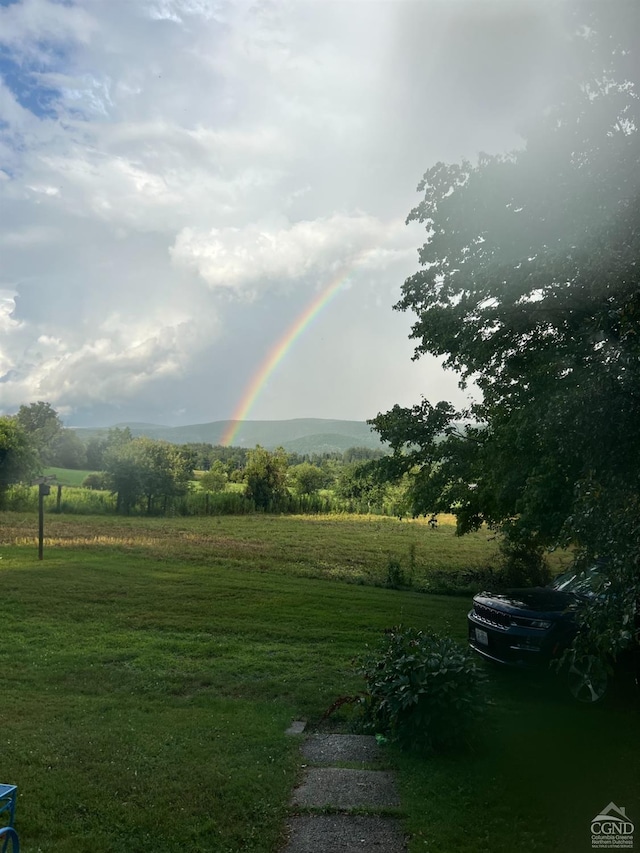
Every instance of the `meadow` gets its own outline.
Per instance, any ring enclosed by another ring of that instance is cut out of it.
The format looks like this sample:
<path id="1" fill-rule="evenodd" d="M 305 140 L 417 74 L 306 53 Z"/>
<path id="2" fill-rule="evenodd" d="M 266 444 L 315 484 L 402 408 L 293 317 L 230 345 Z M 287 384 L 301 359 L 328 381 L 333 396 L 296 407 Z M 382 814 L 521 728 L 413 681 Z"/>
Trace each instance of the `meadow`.
<path id="1" fill-rule="evenodd" d="M 288 799 L 301 770 L 297 743 L 283 734 L 292 719 L 307 719 L 313 728 L 336 698 L 363 690 L 353 661 L 378 640 L 384 629 L 398 624 L 430 627 L 465 641 L 468 597 L 425 594 L 432 573 L 481 569 L 495 560 L 497 542 L 485 531 L 460 540 L 444 518 L 436 531 L 422 523 L 372 517 L 266 516 L 160 519 L 51 515 L 46 518 L 44 561 L 37 561 L 34 516 L 23 513 L 0 513 L 0 575 L 3 593 L 2 781 L 19 784 L 17 823 L 25 853 L 105 853 L 113 851 L 277 851 L 281 842 Z M 547 684 L 490 671 L 492 703 L 473 752 L 424 759 L 386 748 L 401 785 L 405 825 L 412 834 L 411 851 L 451 851 L 590 850 L 590 818 L 612 800 L 632 812 L 638 801 L 637 712 L 625 696 L 597 709 L 575 706 Z M 413 571 L 413 590 L 386 588 L 390 559 Z"/>
<path id="2" fill-rule="evenodd" d="M 50 466 L 45 468 L 43 474 L 48 477 L 54 477 L 56 482 L 64 486 L 80 487 L 88 475 L 98 473 L 98 472 L 87 470 L 80 470 Z"/>

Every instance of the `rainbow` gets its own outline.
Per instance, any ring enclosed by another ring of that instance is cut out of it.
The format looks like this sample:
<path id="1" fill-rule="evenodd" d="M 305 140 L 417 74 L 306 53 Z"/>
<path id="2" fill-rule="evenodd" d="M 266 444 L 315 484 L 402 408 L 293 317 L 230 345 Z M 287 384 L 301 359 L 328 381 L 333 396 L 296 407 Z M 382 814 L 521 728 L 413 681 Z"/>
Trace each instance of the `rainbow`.
<path id="1" fill-rule="evenodd" d="M 232 444 L 242 423 L 246 419 L 249 412 L 270 376 L 280 363 L 299 337 L 309 326 L 321 311 L 338 293 L 349 277 L 349 272 L 354 267 L 352 263 L 347 271 L 343 269 L 305 308 L 270 350 L 267 356 L 251 379 L 245 390 L 241 399 L 233 413 L 229 424 L 222 436 L 220 442 L 224 447 Z"/>

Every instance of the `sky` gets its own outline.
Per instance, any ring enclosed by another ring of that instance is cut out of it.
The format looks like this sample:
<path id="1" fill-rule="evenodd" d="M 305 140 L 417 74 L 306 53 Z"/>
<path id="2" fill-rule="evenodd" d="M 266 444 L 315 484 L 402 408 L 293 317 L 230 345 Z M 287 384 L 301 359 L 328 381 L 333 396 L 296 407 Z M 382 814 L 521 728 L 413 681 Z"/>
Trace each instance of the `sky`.
<path id="1" fill-rule="evenodd" d="M 52 403 L 68 426 L 106 426 L 127 421 L 180 425 L 242 417 L 259 420 L 313 417 L 364 420 L 394 406 L 445 399 L 462 404 L 469 396 L 435 359 L 412 360 L 411 315 L 392 310 L 404 279 L 419 269 L 417 251 L 426 236 L 422 226 L 404 220 L 421 198 L 415 189 L 424 172 L 438 161 L 452 162 L 522 146 L 521 129 L 548 104 L 568 53 L 565 4 L 523 0 L 103 0 L 0 0 L 0 415 L 39 399 Z"/>

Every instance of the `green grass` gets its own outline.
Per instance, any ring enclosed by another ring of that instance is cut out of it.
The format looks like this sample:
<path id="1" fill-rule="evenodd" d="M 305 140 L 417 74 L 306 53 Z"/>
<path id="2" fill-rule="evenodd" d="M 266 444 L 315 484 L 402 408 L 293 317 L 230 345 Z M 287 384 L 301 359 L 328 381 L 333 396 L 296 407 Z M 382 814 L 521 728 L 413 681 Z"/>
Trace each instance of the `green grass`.
<path id="1" fill-rule="evenodd" d="M 387 627 L 400 623 L 444 631 L 464 641 L 467 600 L 384 589 L 381 585 L 389 553 L 405 556 L 413 543 L 420 573 L 431 567 L 481 565 L 491 560 L 496 545 L 484 534 L 460 541 L 445 525 L 435 532 L 420 524 L 368 518 L 237 517 L 217 519 L 136 519 L 47 516 L 45 560 L 39 564 L 34 541 L 36 522 L 31 515 L 0 514 L 0 578 L 4 599 L 2 643 L 2 780 L 19 784 L 17 824 L 26 853 L 105 853 L 113 851 L 278 851 L 289 796 L 301 771 L 297 743 L 283 734 L 291 719 L 317 721 L 336 698 L 362 689 L 351 661 Z M 413 851 L 588 850 L 590 819 L 612 799 L 632 814 L 638 803 L 636 718 L 625 706 L 597 709 L 578 708 L 521 680 L 493 675 L 494 704 L 485 725 L 488 733 L 471 755 L 418 759 L 388 750 L 398 773 Z"/>
<path id="2" fill-rule="evenodd" d="M 86 470 L 76 470 L 51 466 L 44 469 L 43 474 L 48 477 L 55 477 L 57 483 L 63 485 L 77 487 L 81 486 L 86 477 L 91 474 L 100 472 Z"/>
<path id="3" fill-rule="evenodd" d="M 626 808 L 637 824 L 640 795 L 637 697 L 624 685 L 604 704 L 592 707 L 580 706 L 569 698 L 561 678 L 490 669 L 493 704 L 473 753 L 435 756 L 427 759 L 395 752 L 403 803 L 408 814 L 407 827 L 413 834 L 411 853 L 427 849 L 431 853 L 511 853 L 515 850 L 539 851 L 543 853 L 587 853 L 592 850 L 590 829 L 591 819 L 612 801 Z"/>
<path id="4" fill-rule="evenodd" d="M 68 545 L 114 549 L 125 552 L 138 551 L 159 558 L 171 557 L 234 566 L 242 570 L 280 572 L 293 576 L 341 580 L 362 584 L 382 584 L 386 581 L 390 559 L 398 562 L 417 590 L 429 587 L 431 574 L 495 566 L 498 558 L 498 545 L 494 536 L 484 530 L 461 537 L 456 536 L 452 517 L 443 517 L 438 529 L 432 531 L 424 520 L 404 521 L 378 516 L 321 515 L 299 516 L 271 516 L 260 514 L 229 516 L 172 518 L 102 516 L 82 519 L 71 515 L 47 514 L 45 522 L 46 546 L 52 548 Z M 4 541 L 25 543 L 36 540 L 37 524 L 35 516 L 24 513 L 5 513 Z M 557 551 L 549 557 L 555 571 L 569 564 L 568 554 Z M 52 496 L 47 507 L 56 505 Z"/>
<path id="5" fill-rule="evenodd" d="M 414 562 L 413 583 L 418 589 L 429 581 L 430 572 L 477 568 L 496 563 L 498 543 L 485 531 L 459 538 L 452 524 L 444 524 L 432 531 L 424 521 L 406 521 L 376 516 L 272 516 L 262 515 L 168 518 L 103 516 L 83 519 L 72 515 L 47 514 L 45 522 L 45 546 L 51 549 L 72 545 L 79 548 L 115 549 L 123 553 L 138 552 L 159 559 L 177 558 L 214 565 L 233 566 L 240 570 L 284 573 L 290 576 L 343 580 L 360 584 L 382 584 L 386 581 L 389 559 L 397 560 L 408 573 Z M 5 513 L 4 541 L 26 543 L 36 540 L 37 522 L 35 516 L 24 513 Z"/>

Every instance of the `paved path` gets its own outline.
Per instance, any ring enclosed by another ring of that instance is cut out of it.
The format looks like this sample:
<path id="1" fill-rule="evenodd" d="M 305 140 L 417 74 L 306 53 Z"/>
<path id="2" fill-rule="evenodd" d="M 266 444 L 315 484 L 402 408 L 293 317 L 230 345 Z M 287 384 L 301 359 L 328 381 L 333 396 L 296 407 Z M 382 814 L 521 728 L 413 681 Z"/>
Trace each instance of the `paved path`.
<path id="1" fill-rule="evenodd" d="M 288 824 L 288 841 L 282 853 L 352 853 L 366 851 L 378 853 L 406 853 L 406 839 L 401 829 L 399 819 L 392 814 L 399 810 L 400 802 L 393 775 L 384 768 L 383 754 L 374 737 L 336 734 L 313 734 L 304 738 L 301 745 L 304 773 L 301 783 L 294 792 L 291 801 L 291 814 Z M 294 723 L 288 733 L 294 735 L 302 735 L 304 725 Z"/>

